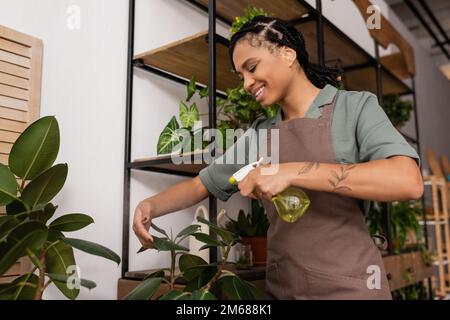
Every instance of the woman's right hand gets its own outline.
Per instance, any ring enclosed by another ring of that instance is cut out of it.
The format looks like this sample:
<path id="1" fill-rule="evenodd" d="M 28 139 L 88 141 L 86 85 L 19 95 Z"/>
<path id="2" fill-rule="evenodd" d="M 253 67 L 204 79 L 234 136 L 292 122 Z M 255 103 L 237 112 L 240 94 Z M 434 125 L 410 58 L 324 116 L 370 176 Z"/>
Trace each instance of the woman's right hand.
<path id="1" fill-rule="evenodd" d="M 150 227 L 152 218 L 152 212 L 151 203 L 144 200 L 139 203 L 135 210 L 133 224 L 133 229 L 137 237 L 141 243 L 143 247 L 148 248 L 153 248 L 154 246 L 153 242 L 153 238 L 148 231 Z"/>

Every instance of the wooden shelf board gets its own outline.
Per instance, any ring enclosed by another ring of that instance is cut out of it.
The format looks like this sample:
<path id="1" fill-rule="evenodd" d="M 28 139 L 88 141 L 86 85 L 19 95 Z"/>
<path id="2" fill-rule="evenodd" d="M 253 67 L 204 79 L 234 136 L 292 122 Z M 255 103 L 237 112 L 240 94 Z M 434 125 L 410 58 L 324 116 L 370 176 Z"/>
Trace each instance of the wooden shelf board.
<path id="1" fill-rule="evenodd" d="M 139 54 L 134 57 L 135 61 L 140 60 L 145 64 L 179 76 L 188 79 L 195 75 L 198 83 L 208 84 L 208 45 L 207 41 L 208 31 L 203 31 L 191 36 L 177 41 L 156 49 Z M 232 66 L 228 56 L 228 48 L 220 42 L 216 42 L 216 56 L 217 62 L 216 69 L 217 89 L 223 91 L 227 88 L 231 88 L 236 87 L 239 83 L 239 77 L 232 72 Z"/>
<path id="2" fill-rule="evenodd" d="M 425 266 L 421 257 L 420 252 L 412 252 L 398 255 L 391 255 L 383 258 L 386 272 L 390 277 L 389 283 L 391 291 L 399 289 L 421 281 L 434 275 L 434 271 L 432 266 Z M 410 281 L 408 281 L 404 274 L 410 270 L 412 271 Z"/>
<path id="3" fill-rule="evenodd" d="M 357 69 L 345 72 L 344 79 L 345 86 L 347 90 L 358 91 L 369 91 L 375 94 L 377 93 L 376 86 L 376 71 L 375 67 L 366 67 L 368 68 Z M 405 93 L 410 91 L 410 88 L 400 80 L 394 77 L 384 70 L 382 70 L 382 91 L 383 95 L 390 94 L 400 94 Z"/>
<path id="4" fill-rule="evenodd" d="M 231 23 L 235 20 L 235 17 L 244 15 L 246 7 L 251 6 L 258 8 L 263 8 L 268 13 L 274 16 L 276 16 L 285 20 L 293 20 L 298 18 L 309 11 L 308 9 L 297 0 L 285 0 L 281 1 L 263 0 L 216 0 L 216 13 L 226 19 Z M 206 7 L 208 6 L 208 0 L 193 0 L 196 2 Z"/>
<path id="5" fill-rule="evenodd" d="M 156 172 L 161 172 L 171 174 L 175 174 L 187 176 L 194 176 L 198 175 L 199 171 L 208 166 L 204 159 L 207 151 L 195 151 L 197 152 L 188 153 L 178 156 L 180 164 L 176 164 L 172 159 L 172 155 L 161 155 L 159 156 L 136 159 L 128 165 L 130 168 L 135 169 Z M 216 150 L 216 157 L 221 155 L 221 151 Z"/>
<path id="6" fill-rule="evenodd" d="M 234 273 L 238 275 L 245 280 L 249 281 L 254 280 L 265 279 L 265 274 L 266 266 L 254 266 L 253 268 L 246 270 L 237 270 L 234 264 L 226 264 L 225 269 Z M 159 270 L 157 269 L 151 270 L 131 271 L 125 272 L 125 277 L 129 279 L 142 280 L 154 272 Z M 175 283 L 184 284 L 183 278 L 182 280 L 181 278 Z M 175 270 L 175 275 L 179 275 L 179 270 L 177 267 Z M 166 271 L 166 277 L 168 274 Z"/>

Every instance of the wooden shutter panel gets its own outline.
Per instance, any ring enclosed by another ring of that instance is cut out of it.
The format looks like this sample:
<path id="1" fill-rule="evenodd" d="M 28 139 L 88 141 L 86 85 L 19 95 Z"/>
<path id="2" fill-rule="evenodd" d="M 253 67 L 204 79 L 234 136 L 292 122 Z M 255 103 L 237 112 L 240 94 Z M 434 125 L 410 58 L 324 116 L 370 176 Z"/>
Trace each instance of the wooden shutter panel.
<path id="1" fill-rule="evenodd" d="M 9 154 L 13 144 L 26 127 L 39 118 L 40 108 L 42 57 L 43 47 L 42 40 L 36 38 L 0 25 L 0 163 L 7 165 Z M 4 282 L 8 282 L 16 276 L 25 272 L 30 269 L 30 262 L 26 259 L 22 259 L 0 278 L 0 283 Z M 7 213 L 4 207 L 0 207 L 0 215 Z"/>

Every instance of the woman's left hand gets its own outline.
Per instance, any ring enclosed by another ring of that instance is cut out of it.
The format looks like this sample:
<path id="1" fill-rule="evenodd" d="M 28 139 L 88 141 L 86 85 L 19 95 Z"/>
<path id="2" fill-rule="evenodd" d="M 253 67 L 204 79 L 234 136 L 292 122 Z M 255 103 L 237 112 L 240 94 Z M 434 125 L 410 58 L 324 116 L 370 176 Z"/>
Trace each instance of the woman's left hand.
<path id="1" fill-rule="evenodd" d="M 238 187 L 242 196 L 254 199 L 264 199 L 271 201 L 273 196 L 283 191 L 290 186 L 290 178 L 286 171 L 285 173 L 282 165 L 265 165 L 251 170 L 243 180 L 239 182 Z"/>

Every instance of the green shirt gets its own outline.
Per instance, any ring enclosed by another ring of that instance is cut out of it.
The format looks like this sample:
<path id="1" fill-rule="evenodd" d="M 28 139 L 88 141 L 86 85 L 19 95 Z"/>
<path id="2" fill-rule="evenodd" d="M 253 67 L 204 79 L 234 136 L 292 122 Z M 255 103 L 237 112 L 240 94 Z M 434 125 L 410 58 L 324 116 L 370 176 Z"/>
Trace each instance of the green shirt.
<path id="1" fill-rule="evenodd" d="M 394 127 L 379 104 L 376 95 L 365 91 L 350 91 L 340 90 L 332 116 L 332 137 L 337 163 L 356 163 L 387 158 L 398 155 L 408 156 L 415 159 L 420 164 L 419 157 L 415 149 L 410 146 L 399 132 Z M 226 153 L 217 159 L 208 166 L 200 171 L 199 176 L 208 191 L 221 200 L 226 201 L 238 190 L 237 186 L 232 185 L 227 181 L 231 175 L 241 168 L 245 164 L 228 164 L 223 157 L 234 148 L 234 152 L 248 139 L 249 144 L 257 144 L 257 137 L 256 132 L 261 129 L 269 129 L 272 125 L 282 121 L 281 107 L 276 116 L 269 119 L 261 118 L 256 120 L 251 127 L 256 130 L 247 130 Z M 332 102 L 334 96 L 338 89 L 331 85 L 326 85 L 320 92 L 311 105 L 304 117 L 309 118 L 320 118 L 324 106 Z M 254 152 L 255 154 L 246 154 L 246 163 L 250 163 L 248 159 L 256 160 L 256 148 L 247 148 L 247 152 Z"/>

